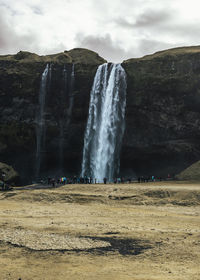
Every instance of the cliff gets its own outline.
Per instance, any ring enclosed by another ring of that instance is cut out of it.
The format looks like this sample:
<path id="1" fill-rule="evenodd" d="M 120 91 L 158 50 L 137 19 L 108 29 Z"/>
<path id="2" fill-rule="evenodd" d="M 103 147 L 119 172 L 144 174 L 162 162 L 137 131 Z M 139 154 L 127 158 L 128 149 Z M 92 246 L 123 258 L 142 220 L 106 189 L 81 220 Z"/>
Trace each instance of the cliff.
<path id="1" fill-rule="evenodd" d="M 46 175 L 56 173 L 59 167 L 62 146 L 63 168 L 70 175 L 79 174 L 81 165 L 84 132 L 88 115 L 89 99 L 90 92 L 97 67 L 106 61 L 93 52 L 85 49 L 75 49 L 54 55 L 40 56 L 26 52 L 20 52 L 15 55 L 0 56 L 0 160 L 13 166 L 20 174 L 23 182 L 29 182 L 35 176 L 36 154 L 36 118 L 38 110 L 41 76 L 48 62 L 51 66 L 51 85 L 48 89 L 46 101 L 45 118 L 46 127 L 45 134 L 45 147 L 41 164 L 41 173 Z M 127 87 L 126 127 L 121 154 L 121 169 L 122 175 L 152 175 L 164 176 L 168 174 L 177 174 L 191 164 L 200 159 L 200 47 L 171 49 L 138 59 L 130 59 L 121 63 L 127 74 Z M 75 73 L 75 80 L 72 92 L 68 89 L 67 96 L 63 92 L 63 70 L 65 66 L 69 78 L 73 64 Z M 70 101 L 70 95 L 73 96 L 73 105 L 69 123 L 67 112 Z"/>
<path id="2" fill-rule="evenodd" d="M 15 55 L 0 56 L 0 144 L 0 157 L 1 161 L 11 164 L 19 173 L 24 183 L 29 182 L 35 177 L 37 140 L 36 141 L 37 120 L 39 101 L 39 94 L 42 74 L 47 64 L 51 64 L 51 82 L 47 90 L 45 109 L 45 138 L 42 152 L 41 174 L 50 175 L 55 174 L 60 167 L 59 162 L 60 153 L 63 153 L 63 169 L 68 170 L 68 174 L 76 173 L 80 171 L 80 166 L 84 136 L 85 125 L 87 120 L 90 92 L 97 67 L 106 61 L 94 52 L 84 49 L 73 49 L 73 50 L 53 55 L 41 56 L 32 53 L 24 52 L 20 52 Z M 73 89 L 69 89 L 70 85 L 70 72 L 74 64 L 75 80 Z M 63 78 L 63 70 L 65 66 L 67 73 L 66 84 L 66 93 L 64 93 Z M 70 98 L 73 98 L 73 104 L 72 111 L 70 115 L 70 123 L 68 120 Z M 62 140 L 63 151 L 59 149 Z M 63 133 L 61 136 L 61 124 Z"/>
<path id="3" fill-rule="evenodd" d="M 200 155 L 200 59 L 200 47 L 189 47 L 187 48 L 178 48 L 160 52 L 138 59 L 129 59 L 122 64 L 126 71 L 128 84 L 127 95 L 126 128 L 121 159 L 121 164 L 124 169 L 129 169 L 133 170 L 138 174 L 155 175 L 165 176 L 169 173 L 176 174 L 191 164 L 199 159 Z"/>

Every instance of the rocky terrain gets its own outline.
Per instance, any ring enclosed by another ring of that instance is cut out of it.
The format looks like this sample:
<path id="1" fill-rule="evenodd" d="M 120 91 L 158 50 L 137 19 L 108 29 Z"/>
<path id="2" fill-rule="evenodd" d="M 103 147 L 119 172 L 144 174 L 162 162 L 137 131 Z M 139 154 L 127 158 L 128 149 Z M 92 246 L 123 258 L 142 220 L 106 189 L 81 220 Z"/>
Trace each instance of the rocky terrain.
<path id="1" fill-rule="evenodd" d="M 20 175 L 22 182 L 27 183 L 34 179 L 36 160 L 36 117 L 38 110 L 41 76 L 47 63 L 51 64 L 52 69 L 51 76 L 51 85 L 48 89 L 47 96 L 45 114 L 46 129 L 45 134 L 45 148 L 43 152 L 43 158 L 41 172 L 46 175 L 56 173 L 59 168 L 59 145 L 61 137 L 63 138 L 63 169 L 70 175 L 79 174 L 81 166 L 84 132 L 88 115 L 89 97 L 94 77 L 97 67 L 106 61 L 93 52 L 85 49 L 75 49 L 58 54 L 42 56 L 26 52 L 20 52 L 15 55 L 0 56 L 0 161 L 12 165 Z M 128 87 L 127 92 L 126 129 L 123 141 L 121 156 L 121 174 L 125 176 L 150 175 L 165 176 L 169 173 L 176 174 L 200 159 L 200 47 L 190 47 L 168 50 L 141 58 L 124 61 L 122 64 L 127 74 Z M 74 101 L 70 121 L 66 118 L 66 110 L 69 105 L 69 91 L 65 97 L 63 91 L 63 71 L 64 65 L 69 73 L 74 64 L 75 80 L 72 93 Z"/>
<path id="2" fill-rule="evenodd" d="M 131 59 L 123 62 L 123 66 L 127 72 L 128 80 L 127 108 L 126 115 L 126 131 L 123 144 L 121 162 L 122 168 L 131 168 L 137 173 L 146 173 L 150 172 L 166 176 L 167 173 L 174 174 L 178 173 L 199 159 L 200 155 L 200 55 L 200 47 L 192 47 L 190 48 L 181 48 L 168 50 L 138 59 Z"/>
<path id="3" fill-rule="evenodd" d="M 176 179 L 183 181 L 199 181 L 200 179 L 200 161 L 198 161 L 196 162 L 185 169 L 183 171 L 176 175 Z"/>
<path id="4" fill-rule="evenodd" d="M 168 280 L 199 280 L 200 276 L 200 231 L 199 227 L 200 221 L 200 190 L 199 183 L 167 182 L 153 182 L 142 184 L 123 184 L 67 185 L 57 188 L 47 189 L 42 186 L 30 186 L 14 188 L 13 191 L 0 192 L 0 280 L 26 279 L 31 280 L 78 279 L 135 280 L 153 280 L 157 279 Z"/>

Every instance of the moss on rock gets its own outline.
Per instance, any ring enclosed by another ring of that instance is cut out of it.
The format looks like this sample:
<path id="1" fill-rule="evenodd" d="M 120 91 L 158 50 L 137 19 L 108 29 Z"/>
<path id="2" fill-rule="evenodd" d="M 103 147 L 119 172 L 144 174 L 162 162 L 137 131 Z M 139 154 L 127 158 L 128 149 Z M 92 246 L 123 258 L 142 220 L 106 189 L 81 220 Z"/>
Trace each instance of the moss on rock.
<path id="1" fill-rule="evenodd" d="M 19 175 L 13 168 L 13 167 L 4 163 L 0 162 L 0 177 L 1 177 L 0 179 L 7 183 L 12 184 L 10 183 L 15 183 L 15 184 L 19 182 Z"/>

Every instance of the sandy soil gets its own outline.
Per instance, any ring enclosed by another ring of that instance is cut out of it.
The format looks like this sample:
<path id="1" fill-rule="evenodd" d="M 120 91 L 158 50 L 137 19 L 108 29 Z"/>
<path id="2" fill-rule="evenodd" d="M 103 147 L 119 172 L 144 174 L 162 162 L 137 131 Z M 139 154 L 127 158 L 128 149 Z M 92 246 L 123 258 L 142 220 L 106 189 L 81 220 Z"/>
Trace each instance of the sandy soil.
<path id="1" fill-rule="evenodd" d="M 172 182 L 156 182 L 147 184 L 95 185 L 69 185 L 53 189 L 23 189 L 6 192 L 0 192 L 0 279 L 6 280 L 13 279 L 31 280 L 70 279 L 100 279 L 163 280 L 167 279 L 180 280 L 200 280 L 200 184 L 194 183 Z"/>

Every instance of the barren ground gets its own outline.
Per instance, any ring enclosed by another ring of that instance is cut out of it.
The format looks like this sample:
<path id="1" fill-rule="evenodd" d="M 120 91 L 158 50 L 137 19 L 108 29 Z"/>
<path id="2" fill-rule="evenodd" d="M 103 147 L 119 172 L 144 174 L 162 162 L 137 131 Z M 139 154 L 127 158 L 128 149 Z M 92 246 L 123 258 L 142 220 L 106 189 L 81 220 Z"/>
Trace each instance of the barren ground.
<path id="1" fill-rule="evenodd" d="M 42 279 L 46 280 L 81 279 L 102 279 L 161 280 L 171 279 L 176 280 L 200 280 L 200 184 L 196 183 L 172 182 L 156 182 L 143 184 L 91 185 L 68 185 L 53 189 L 35 189 L 15 190 L 8 192 L 0 192 L 0 279 L 7 280 L 12 279 L 33 280 Z"/>

